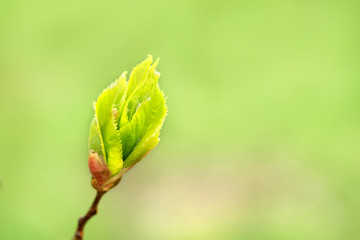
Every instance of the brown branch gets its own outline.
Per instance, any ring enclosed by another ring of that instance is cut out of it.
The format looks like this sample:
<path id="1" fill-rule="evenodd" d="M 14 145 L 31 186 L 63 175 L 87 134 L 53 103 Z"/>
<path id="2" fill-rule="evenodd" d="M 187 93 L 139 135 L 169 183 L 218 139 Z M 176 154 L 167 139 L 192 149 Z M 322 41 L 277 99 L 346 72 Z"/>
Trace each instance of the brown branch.
<path id="1" fill-rule="evenodd" d="M 74 236 L 73 240 L 82 240 L 83 238 L 83 230 L 87 222 L 92 216 L 96 215 L 97 211 L 97 207 L 101 198 L 107 192 L 105 191 L 99 191 L 98 189 L 97 194 L 91 206 L 86 215 L 80 218 L 79 217 L 77 229 Z"/>
<path id="2" fill-rule="evenodd" d="M 83 236 L 84 234 L 83 232 L 85 225 L 89 219 L 95 215 L 96 215 L 97 211 L 97 207 L 103 195 L 112 188 L 116 186 L 120 181 L 122 178 L 123 174 L 127 172 L 132 166 L 131 167 L 122 169 L 119 173 L 110 179 L 109 181 L 102 185 L 99 185 L 95 178 L 93 177 L 92 176 L 91 183 L 93 187 L 93 188 L 97 190 L 97 194 L 91 206 L 86 215 L 80 218 L 79 218 L 77 227 L 73 240 L 83 240 Z"/>

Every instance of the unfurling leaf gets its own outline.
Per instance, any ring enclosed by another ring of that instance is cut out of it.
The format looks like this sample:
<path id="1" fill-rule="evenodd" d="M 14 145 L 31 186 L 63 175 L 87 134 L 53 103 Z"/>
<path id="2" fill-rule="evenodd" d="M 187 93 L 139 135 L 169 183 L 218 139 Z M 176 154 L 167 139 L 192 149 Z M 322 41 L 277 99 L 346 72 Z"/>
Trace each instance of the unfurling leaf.
<path id="1" fill-rule="evenodd" d="M 151 55 L 145 60 L 134 68 L 127 83 L 125 72 L 113 83 L 101 93 L 94 105 L 95 115 L 90 127 L 89 148 L 89 165 L 92 175 L 99 185 L 103 185 L 111 177 L 119 173 L 121 169 L 130 167 L 139 161 L 151 150 L 158 144 L 160 131 L 167 113 L 166 101 L 163 93 L 158 86 L 158 80 L 160 75 L 155 69 L 158 63 L 158 59 L 152 66 L 153 61 Z"/>

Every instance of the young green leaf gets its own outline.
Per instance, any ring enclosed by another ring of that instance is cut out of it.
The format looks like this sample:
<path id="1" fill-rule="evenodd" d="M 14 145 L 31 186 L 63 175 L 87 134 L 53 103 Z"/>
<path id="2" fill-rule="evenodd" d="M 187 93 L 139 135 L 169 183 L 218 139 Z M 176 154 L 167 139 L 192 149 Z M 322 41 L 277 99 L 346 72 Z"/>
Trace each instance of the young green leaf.
<path id="1" fill-rule="evenodd" d="M 94 151 L 98 153 L 100 156 L 104 157 L 104 151 L 103 153 L 104 146 L 100 132 L 98 125 L 98 122 L 96 117 L 94 117 L 90 126 L 89 143 L 89 149 Z"/>
<path id="2" fill-rule="evenodd" d="M 115 121 L 115 117 L 113 111 L 115 100 L 119 98 L 118 94 L 121 89 L 122 83 L 121 79 L 118 79 L 106 89 L 102 93 L 98 98 L 95 107 L 96 118 L 97 118 L 100 131 L 103 141 L 103 146 L 104 158 L 107 164 L 112 175 L 118 173 L 121 169 L 123 164 L 122 157 L 122 147 L 118 130 Z"/>
<path id="3" fill-rule="evenodd" d="M 157 84 L 160 74 L 156 71 L 155 67 L 157 66 L 159 59 L 151 66 L 151 67 L 148 72 L 146 77 L 138 86 L 134 91 L 132 95 L 129 98 L 127 104 L 127 111 L 128 119 L 131 120 L 133 116 L 137 109 L 143 102 L 151 97 L 154 91 L 154 89 Z"/>
<path id="4" fill-rule="evenodd" d="M 149 100 L 145 101 L 138 109 L 134 115 L 130 123 L 122 129 L 120 129 L 120 136 L 124 145 L 124 155 L 125 159 L 124 163 L 124 167 L 128 167 L 135 163 L 139 161 L 151 150 L 158 144 L 159 140 L 159 136 L 160 130 L 165 119 L 167 112 L 165 99 L 163 94 L 160 89 L 156 86 L 154 93 Z"/>
<path id="5" fill-rule="evenodd" d="M 131 99 L 134 92 L 138 87 L 142 85 L 146 78 L 149 69 L 152 62 L 152 57 L 150 54 L 147 59 L 138 65 L 132 70 L 128 84 L 128 87 L 126 93 L 125 101 L 121 114 L 119 121 L 119 128 L 120 128 L 126 125 L 129 121 L 130 120 L 127 113 L 128 113 L 129 106 L 129 99 Z"/>

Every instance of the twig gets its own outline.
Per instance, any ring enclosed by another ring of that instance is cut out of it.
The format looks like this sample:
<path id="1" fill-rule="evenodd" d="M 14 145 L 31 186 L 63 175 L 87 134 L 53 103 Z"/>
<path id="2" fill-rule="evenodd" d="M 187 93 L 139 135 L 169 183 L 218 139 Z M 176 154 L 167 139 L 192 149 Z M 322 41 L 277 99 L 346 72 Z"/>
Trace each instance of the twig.
<path id="1" fill-rule="evenodd" d="M 90 218 L 97 214 L 97 207 L 100 201 L 100 200 L 105 193 L 117 185 L 121 180 L 124 173 L 125 173 L 132 168 L 135 164 L 134 163 L 131 167 L 125 168 L 121 170 L 118 174 L 113 177 L 104 184 L 100 186 L 94 177 L 92 177 L 91 182 L 93 188 L 97 190 L 97 193 L 95 198 L 91 206 L 86 215 L 80 218 L 79 218 L 77 227 L 73 240 L 83 240 L 83 236 L 84 234 L 83 232 L 85 225 Z"/>
<path id="2" fill-rule="evenodd" d="M 100 191 L 98 190 L 95 198 L 90 208 L 87 213 L 84 217 L 79 218 L 78 223 L 77 229 L 74 236 L 73 240 L 83 240 L 83 230 L 87 222 L 92 216 L 96 215 L 97 211 L 97 207 L 101 198 L 107 192 L 105 191 Z"/>

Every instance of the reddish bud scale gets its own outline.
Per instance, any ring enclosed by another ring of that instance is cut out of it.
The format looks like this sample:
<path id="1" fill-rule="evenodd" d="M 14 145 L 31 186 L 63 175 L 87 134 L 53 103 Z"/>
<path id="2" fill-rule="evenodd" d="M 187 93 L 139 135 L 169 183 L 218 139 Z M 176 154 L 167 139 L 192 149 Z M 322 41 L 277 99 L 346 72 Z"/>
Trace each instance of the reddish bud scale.
<path id="1" fill-rule="evenodd" d="M 111 176 L 111 174 L 107 165 L 102 157 L 97 153 L 93 151 L 90 151 L 89 156 L 88 163 L 90 171 L 92 175 L 98 184 L 100 186 L 101 186 L 109 180 Z"/>

